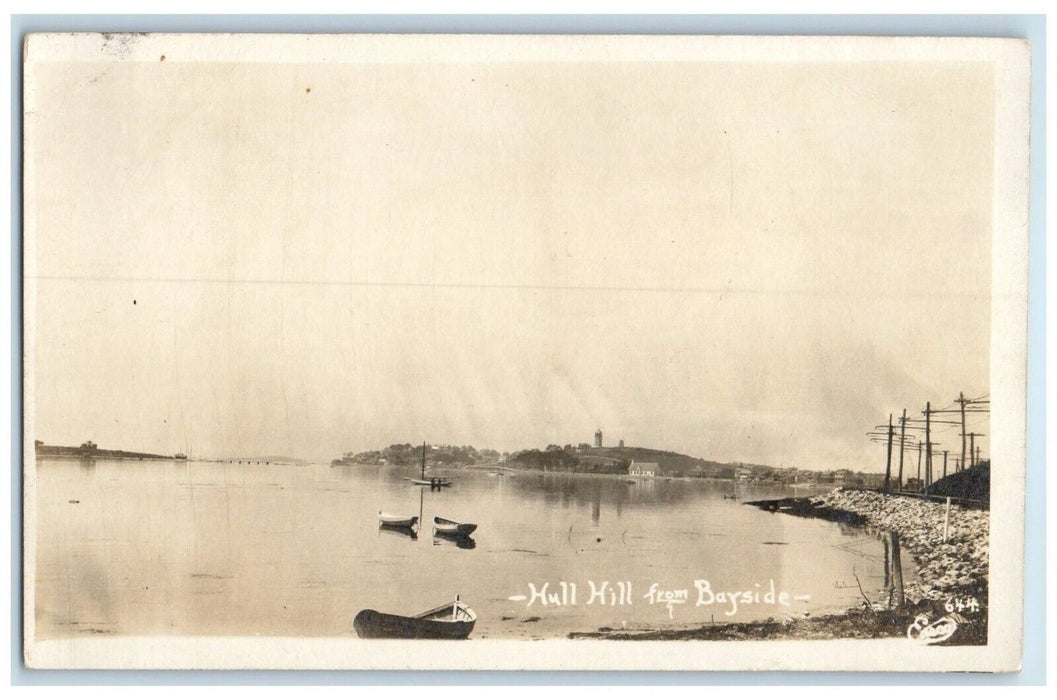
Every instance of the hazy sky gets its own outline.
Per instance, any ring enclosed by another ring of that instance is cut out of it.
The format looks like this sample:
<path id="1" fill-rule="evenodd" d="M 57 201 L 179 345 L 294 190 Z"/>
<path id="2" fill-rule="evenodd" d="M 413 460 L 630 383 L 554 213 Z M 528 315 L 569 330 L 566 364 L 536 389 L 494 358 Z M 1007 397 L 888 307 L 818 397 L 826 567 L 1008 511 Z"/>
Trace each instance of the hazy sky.
<path id="1" fill-rule="evenodd" d="M 34 372 L 36 438 L 58 445 L 93 439 L 102 446 L 208 456 L 284 454 L 329 460 L 347 451 L 422 440 L 510 449 L 587 441 L 600 425 L 607 438 L 704 457 L 814 468 L 883 469 L 884 447 L 870 444 L 864 433 L 892 413 L 988 392 L 993 90 L 989 68 L 980 64 L 819 64 L 559 63 L 311 65 L 160 62 L 39 64 L 26 158 L 33 163 L 36 283 Z M 961 449 L 948 429 L 939 449 Z"/>

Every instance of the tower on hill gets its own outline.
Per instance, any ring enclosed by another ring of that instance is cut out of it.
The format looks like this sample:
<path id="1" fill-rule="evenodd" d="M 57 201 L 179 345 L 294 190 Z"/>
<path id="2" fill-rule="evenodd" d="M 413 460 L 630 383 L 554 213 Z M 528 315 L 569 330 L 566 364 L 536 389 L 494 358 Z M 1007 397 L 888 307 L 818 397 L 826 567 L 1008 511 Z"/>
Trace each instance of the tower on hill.
<path id="1" fill-rule="evenodd" d="M 600 428 L 595 431 L 594 437 L 594 446 L 597 448 L 602 447 L 603 434 Z"/>

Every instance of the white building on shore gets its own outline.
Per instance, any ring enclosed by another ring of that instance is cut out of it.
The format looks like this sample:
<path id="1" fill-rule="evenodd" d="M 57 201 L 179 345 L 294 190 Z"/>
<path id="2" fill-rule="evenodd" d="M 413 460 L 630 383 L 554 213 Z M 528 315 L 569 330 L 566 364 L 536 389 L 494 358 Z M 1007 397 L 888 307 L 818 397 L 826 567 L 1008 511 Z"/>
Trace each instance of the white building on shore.
<path id="1" fill-rule="evenodd" d="M 658 463 L 644 462 L 638 462 L 632 461 L 628 472 L 629 476 L 655 477 L 658 469 Z"/>

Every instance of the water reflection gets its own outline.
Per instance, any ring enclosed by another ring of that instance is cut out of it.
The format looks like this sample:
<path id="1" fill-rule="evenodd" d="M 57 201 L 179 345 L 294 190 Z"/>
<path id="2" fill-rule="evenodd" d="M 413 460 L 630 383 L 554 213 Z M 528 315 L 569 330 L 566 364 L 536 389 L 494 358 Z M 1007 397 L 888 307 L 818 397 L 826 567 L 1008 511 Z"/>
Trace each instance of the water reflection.
<path id="1" fill-rule="evenodd" d="M 390 525 L 383 523 L 379 525 L 379 533 L 392 536 L 405 538 L 413 540 L 417 540 L 418 534 L 412 527 L 406 526 Z"/>
<path id="2" fill-rule="evenodd" d="M 381 466 L 253 466 L 192 462 L 99 462 L 87 471 L 76 461 L 38 460 L 36 618 L 40 638 L 60 638 L 94 631 L 113 634 L 346 635 L 355 611 L 370 608 L 412 613 L 458 593 L 479 613 L 476 634 L 499 638 L 528 634 L 555 638 L 600 626 L 689 624 L 708 620 L 707 612 L 688 605 L 669 621 L 667 612 L 645 605 L 640 598 L 654 581 L 663 587 L 692 589 L 694 580 L 705 577 L 719 590 L 744 590 L 770 584 L 812 597 L 794 609 L 744 609 L 728 620 L 741 621 L 803 614 L 856 603 L 860 592 L 835 588 L 832 582 L 861 580 L 869 595 L 884 584 L 883 546 L 860 529 L 767 513 L 723 498 L 732 483 L 522 472 L 504 479 L 471 470 L 444 470 L 454 486 L 437 492 L 403 481 L 411 469 Z M 637 597 L 626 609 L 584 605 L 528 609 L 508 598 L 547 583 L 576 582 L 582 591 L 603 580 L 633 582 Z M 458 516 L 479 524 L 473 538 L 419 535 L 413 528 L 378 528 L 378 511 L 413 514 L 417 505 L 420 527 L 436 516 Z M 745 501 L 791 495 L 780 486 L 737 487 Z M 538 616 L 529 630 L 518 620 Z"/>
<path id="3" fill-rule="evenodd" d="M 477 544 L 473 537 L 469 536 L 464 536 L 452 533 L 447 533 L 435 531 L 433 537 L 433 543 L 435 546 L 447 544 L 451 544 L 460 549 L 472 550 L 476 548 Z"/>
<path id="4" fill-rule="evenodd" d="M 709 483 L 702 480 L 665 480 L 650 478 L 631 480 L 619 477 L 596 476 L 566 473 L 546 473 L 512 481 L 515 491 L 522 493 L 541 494 L 546 502 L 559 504 L 564 508 L 572 505 L 601 504 L 602 500 L 620 510 L 626 505 L 634 507 L 646 504 L 655 505 L 676 505 L 690 500 L 701 485 Z"/>

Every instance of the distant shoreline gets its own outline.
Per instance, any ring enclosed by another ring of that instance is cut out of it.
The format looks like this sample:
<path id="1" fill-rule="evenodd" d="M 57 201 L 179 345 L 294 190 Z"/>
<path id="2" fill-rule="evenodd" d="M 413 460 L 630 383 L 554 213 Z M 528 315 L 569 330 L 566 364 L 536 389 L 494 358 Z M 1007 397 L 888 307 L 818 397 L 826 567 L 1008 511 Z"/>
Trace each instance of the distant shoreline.
<path id="1" fill-rule="evenodd" d="M 744 479 L 733 477 L 674 475 L 664 475 L 646 476 L 623 473 L 613 473 L 570 470 L 545 470 L 522 466 L 512 466 L 511 462 L 488 462 L 465 465 L 445 465 L 431 464 L 427 465 L 427 473 L 431 471 L 446 476 L 466 471 L 481 472 L 493 471 L 501 473 L 548 476 L 569 476 L 614 479 L 623 481 L 646 482 L 676 481 L 681 482 L 706 482 L 736 484 L 748 487 L 762 486 L 790 488 L 794 489 L 801 488 L 822 493 L 833 489 L 834 485 L 817 483 L 801 484 L 772 480 Z M 402 469 L 413 470 L 417 475 L 419 467 L 415 465 L 379 464 L 375 463 L 332 463 L 330 467 L 360 467 Z"/>
<path id="2" fill-rule="evenodd" d="M 133 461 L 150 460 L 187 461 L 186 455 L 164 455 L 117 450 L 101 449 L 97 447 L 83 445 L 79 447 L 35 444 L 35 454 L 37 458 L 50 458 L 61 457 L 83 459 L 100 459 Z"/>
<path id="3" fill-rule="evenodd" d="M 348 452 L 330 462 L 332 466 L 421 466 L 424 461 L 426 468 L 517 470 L 550 473 L 604 474 L 634 478 L 706 479 L 744 483 L 771 483 L 788 485 L 794 488 L 822 489 L 837 488 L 880 488 L 885 484 L 883 472 L 855 472 L 848 468 L 808 469 L 777 467 L 741 461 L 720 462 L 655 448 L 627 445 L 603 447 L 596 442 L 594 448 L 586 443 L 561 446 L 551 444 L 542 450 L 533 448 L 507 453 L 467 446 L 437 444 L 416 446 L 409 443 L 394 444 L 385 448 L 356 453 Z"/>

